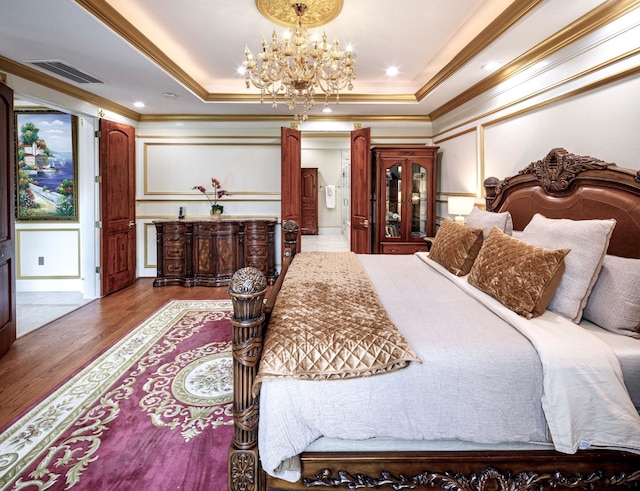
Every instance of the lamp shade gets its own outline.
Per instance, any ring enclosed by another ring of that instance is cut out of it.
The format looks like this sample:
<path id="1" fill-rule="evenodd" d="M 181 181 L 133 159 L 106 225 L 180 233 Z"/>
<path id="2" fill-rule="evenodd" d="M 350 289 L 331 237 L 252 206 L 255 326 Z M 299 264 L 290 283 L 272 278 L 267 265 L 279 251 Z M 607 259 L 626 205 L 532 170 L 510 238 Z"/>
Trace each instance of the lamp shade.
<path id="1" fill-rule="evenodd" d="M 475 198 L 467 196 L 452 196 L 448 198 L 448 213 L 454 215 L 469 215 L 474 206 L 475 202 Z"/>

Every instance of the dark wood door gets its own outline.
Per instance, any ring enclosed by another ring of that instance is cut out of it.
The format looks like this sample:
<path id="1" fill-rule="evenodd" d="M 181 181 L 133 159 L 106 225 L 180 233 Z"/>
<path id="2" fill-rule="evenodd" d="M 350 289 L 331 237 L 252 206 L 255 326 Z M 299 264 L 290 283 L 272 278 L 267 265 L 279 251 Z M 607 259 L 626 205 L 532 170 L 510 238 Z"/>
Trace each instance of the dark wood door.
<path id="1" fill-rule="evenodd" d="M 13 91 L 5 85 L 0 83 L 0 356 L 7 352 L 16 338 L 16 301 L 15 272 L 16 274 L 14 231 L 14 215 L 15 211 L 14 196 L 15 181 Z"/>
<path id="2" fill-rule="evenodd" d="M 282 127 L 281 130 L 281 218 L 283 223 L 288 220 L 295 220 L 300 226 L 301 222 L 302 199 L 301 186 L 301 132 L 296 130 Z M 300 231 L 298 232 L 297 252 L 300 252 Z M 284 245 L 284 237 L 282 237 L 282 242 Z"/>
<path id="3" fill-rule="evenodd" d="M 301 179 L 302 207 L 301 211 L 302 217 L 300 228 L 302 234 L 313 235 L 318 235 L 318 168 L 301 168 Z"/>
<path id="4" fill-rule="evenodd" d="M 100 119 L 100 174 L 102 178 L 101 195 L 101 220 L 102 224 L 101 235 L 101 295 L 107 295 L 133 284 L 136 276 L 136 234 L 135 211 L 135 129 L 131 126 Z"/>
<path id="5" fill-rule="evenodd" d="M 372 194 L 371 185 L 370 127 L 351 131 L 351 251 L 362 254 L 371 253 L 371 214 L 372 207 L 371 198 Z"/>

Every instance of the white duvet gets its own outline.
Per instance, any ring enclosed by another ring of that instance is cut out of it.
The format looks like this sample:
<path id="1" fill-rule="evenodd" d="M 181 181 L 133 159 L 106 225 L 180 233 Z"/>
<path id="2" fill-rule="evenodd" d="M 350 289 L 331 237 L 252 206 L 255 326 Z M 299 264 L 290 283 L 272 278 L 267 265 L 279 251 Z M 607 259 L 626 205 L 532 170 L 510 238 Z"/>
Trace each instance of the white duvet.
<path id="1" fill-rule="evenodd" d="M 387 438 L 403 440 L 464 441 L 482 444 L 525 443 L 544 444 L 550 432 L 556 450 L 574 454 L 579 448 L 602 447 L 640 451 L 640 419 L 626 391 L 617 357 L 606 345 L 584 329 L 550 312 L 531 320 L 524 319 L 467 283 L 465 278 L 455 278 L 424 256 L 378 256 L 359 256 L 392 320 L 407 338 L 423 361 L 394 373 L 359 379 L 338 381 L 279 381 L 263 383 L 260 398 L 259 448 L 262 465 L 267 473 L 294 482 L 300 478 L 299 454 L 320 437 L 356 440 Z"/>
<path id="2" fill-rule="evenodd" d="M 626 388 L 619 360 L 609 346 L 584 328 L 548 310 L 541 316 L 528 320 L 503 307 L 499 302 L 480 291 L 461 278 L 455 278 L 460 286 L 472 296 L 479 299 L 529 339 L 536 348 L 543 367 L 543 392 L 541 400 L 554 446 L 557 451 L 573 454 L 579 449 L 595 447 L 634 451 L 640 454 L 640 418 Z M 439 265 L 423 257 L 433 267 Z"/>

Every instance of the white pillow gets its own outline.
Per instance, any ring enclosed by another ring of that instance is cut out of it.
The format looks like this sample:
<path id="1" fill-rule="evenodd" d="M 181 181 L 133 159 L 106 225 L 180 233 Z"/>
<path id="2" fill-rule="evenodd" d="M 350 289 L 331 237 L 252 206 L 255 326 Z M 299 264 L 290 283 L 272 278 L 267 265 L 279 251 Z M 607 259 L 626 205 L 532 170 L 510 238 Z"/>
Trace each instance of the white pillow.
<path id="1" fill-rule="evenodd" d="M 592 220 L 549 219 L 538 213 L 531 220 L 523 231 L 522 240 L 538 246 L 553 249 L 561 249 L 568 248 L 572 250 L 565 258 L 565 271 L 559 286 L 547 308 L 577 323 L 580 321 L 590 293 L 600 271 L 613 229 L 616 223 L 615 219 Z"/>
<path id="2" fill-rule="evenodd" d="M 466 219 L 465 223 L 471 227 L 483 229 L 483 237 L 486 239 L 492 227 L 497 226 L 500 230 L 508 235 L 512 235 L 513 229 L 513 224 L 511 215 L 508 211 L 506 212 L 496 213 L 482 210 L 476 206 L 474 207 Z"/>
<path id="3" fill-rule="evenodd" d="M 637 338 L 640 338 L 640 259 L 626 258 L 609 255 L 605 255 L 601 271 L 588 299 L 583 316 L 587 319 L 603 328 L 616 333 Z"/>

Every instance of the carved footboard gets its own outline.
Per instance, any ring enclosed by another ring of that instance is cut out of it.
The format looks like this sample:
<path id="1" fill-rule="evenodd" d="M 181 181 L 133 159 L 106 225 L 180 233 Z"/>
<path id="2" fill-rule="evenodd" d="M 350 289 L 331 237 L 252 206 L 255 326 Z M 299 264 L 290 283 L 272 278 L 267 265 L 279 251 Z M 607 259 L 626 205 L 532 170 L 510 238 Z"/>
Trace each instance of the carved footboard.
<path id="1" fill-rule="evenodd" d="M 607 451 L 584 451 L 574 455 L 563 454 L 553 451 L 489 451 L 359 452 L 303 453 L 301 457 L 303 478 L 299 482 L 290 483 L 266 476 L 261 467 L 258 445 L 259 397 L 252 394 L 262 350 L 262 340 L 274 302 L 290 263 L 295 255 L 298 227 L 295 222 L 285 222 L 283 228 L 285 237 L 283 267 L 276 283 L 270 290 L 266 301 L 268 287 L 265 279 L 259 271 L 253 268 L 240 269 L 233 277 L 229 289 L 233 304 L 234 436 L 229 450 L 228 487 L 230 491 L 263 491 L 267 489 L 298 490 L 314 487 L 350 489 L 449 489 L 474 491 L 562 489 L 640 489 L 640 456 L 631 453 Z"/>
<path id="2" fill-rule="evenodd" d="M 265 474 L 260 466 L 257 439 L 259 412 L 259 396 L 253 396 L 253 384 L 256 377 L 262 350 L 263 334 L 276 298 L 289 265 L 295 254 L 298 234 L 298 226 L 296 222 L 288 221 L 283 224 L 284 238 L 284 256 L 281 272 L 270 293 L 269 298 L 266 302 L 267 282 L 263 274 L 256 268 L 242 268 L 233 275 L 228 291 L 231 297 L 234 311 L 232 322 L 233 328 L 234 419 L 234 434 L 229 451 L 228 476 L 229 490 L 240 491 L 265 490 Z"/>

